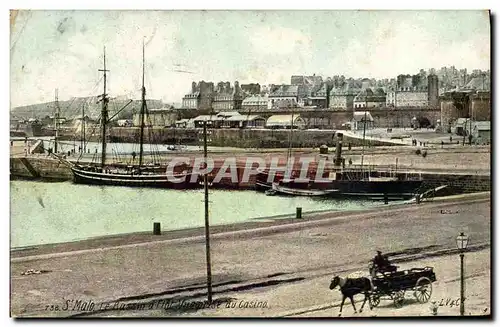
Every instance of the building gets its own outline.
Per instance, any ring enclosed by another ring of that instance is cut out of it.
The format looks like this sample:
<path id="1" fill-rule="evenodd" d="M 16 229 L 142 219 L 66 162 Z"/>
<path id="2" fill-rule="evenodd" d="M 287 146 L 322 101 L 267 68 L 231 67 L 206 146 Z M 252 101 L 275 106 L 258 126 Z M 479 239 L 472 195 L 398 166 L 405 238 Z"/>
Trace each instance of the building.
<path id="1" fill-rule="evenodd" d="M 174 126 L 177 119 L 177 111 L 170 109 L 163 108 L 161 109 L 149 109 L 146 114 L 144 118 L 144 122 L 145 126 L 150 127 L 167 127 Z M 133 122 L 133 126 L 140 127 L 141 123 L 141 117 L 140 113 L 135 113 L 132 120 Z"/>
<path id="2" fill-rule="evenodd" d="M 370 112 L 366 111 L 358 111 L 360 112 L 355 112 L 353 113 L 353 117 L 350 125 L 352 130 L 374 129 L 374 120 Z"/>
<path id="3" fill-rule="evenodd" d="M 244 99 L 242 102 L 242 110 L 246 112 L 257 112 L 264 111 L 271 108 L 270 105 L 271 105 L 269 101 L 268 96 L 254 95 Z"/>
<path id="4" fill-rule="evenodd" d="M 361 91 L 355 88 L 351 83 L 346 83 L 340 87 L 334 88 L 330 91 L 329 104 L 329 108 L 335 110 L 352 110 L 354 107 L 354 99 L 356 95 Z"/>
<path id="5" fill-rule="evenodd" d="M 429 76 L 428 74 L 428 103 L 429 107 L 434 108 L 439 108 L 439 83 L 438 76 L 434 74 L 430 74 Z"/>
<path id="6" fill-rule="evenodd" d="M 257 115 L 233 115 L 225 118 L 222 124 L 222 128 L 264 128 L 266 120 L 262 117 Z"/>
<path id="7" fill-rule="evenodd" d="M 373 89 L 369 88 L 365 88 L 360 91 L 356 96 L 353 101 L 354 107 L 355 109 L 360 108 L 371 108 L 384 107 L 386 104 L 386 94 L 382 88 Z"/>
<path id="8" fill-rule="evenodd" d="M 293 124 L 293 129 L 304 129 L 306 124 L 304 120 L 298 115 L 273 115 L 267 119 L 266 124 L 266 128 L 275 129 L 291 129 Z"/>
<path id="9" fill-rule="evenodd" d="M 394 106 L 398 108 L 425 108 L 429 107 L 428 94 L 427 90 L 423 91 L 399 91 L 395 92 L 394 97 Z"/>
<path id="10" fill-rule="evenodd" d="M 193 119 L 181 119 L 175 122 L 175 126 L 178 128 L 195 128 Z"/>
<path id="11" fill-rule="evenodd" d="M 203 127 L 204 122 L 207 122 L 207 125 L 213 128 L 257 128 L 265 126 L 265 118 L 257 115 L 242 115 L 238 112 L 228 112 L 223 111 L 218 113 L 214 115 L 201 115 L 193 119 L 194 127 L 198 128 Z M 184 124 L 188 123 L 179 121 L 179 125 Z"/>
<path id="12" fill-rule="evenodd" d="M 479 121 L 473 123 L 472 137 L 473 142 L 477 144 L 489 144 L 491 141 L 491 125 L 490 121 L 483 121 L 479 122 Z"/>
<path id="13" fill-rule="evenodd" d="M 291 77 L 291 85 L 299 86 L 298 91 L 298 98 L 296 102 L 301 103 L 308 97 L 315 97 L 317 92 L 322 88 L 323 82 L 323 78 L 314 74 L 313 76 L 293 75 Z"/>
<path id="14" fill-rule="evenodd" d="M 325 83 L 322 83 L 321 87 L 316 91 L 311 93 L 311 95 L 305 98 L 304 99 L 304 106 L 310 106 L 316 108 L 321 108 L 319 109 L 327 108 L 329 107 L 330 95 L 333 85 Z"/>
<path id="15" fill-rule="evenodd" d="M 273 86 L 269 95 L 268 94 L 269 107 L 273 109 L 284 109 L 292 107 L 296 107 L 299 106 L 299 94 L 302 87 L 299 85 L 281 85 L 279 86 Z"/>
<path id="16" fill-rule="evenodd" d="M 259 83 L 251 83 L 249 84 L 243 84 L 241 85 L 241 89 L 245 95 L 257 95 L 261 94 L 261 87 Z"/>
<path id="17" fill-rule="evenodd" d="M 399 75 L 397 78 L 396 88 L 388 90 L 386 100 L 386 105 L 389 107 L 404 108 L 435 108 L 439 107 L 439 84 L 438 77 L 433 74 L 426 76 L 424 71 L 422 70 L 420 74 L 414 75 Z"/>
<path id="18" fill-rule="evenodd" d="M 191 92 L 183 97 L 182 104 L 182 108 L 189 109 L 203 110 L 207 110 L 212 108 L 213 95 L 214 91 L 214 86 L 213 82 L 200 81 L 200 83 L 192 82 Z"/>
<path id="19" fill-rule="evenodd" d="M 471 112 L 471 116 L 474 120 L 479 121 L 491 121 L 491 112 L 490 91 L 478 91 L 475 93 L 471 94 L 471 109 L 470 107 Z"/>
<path id="20" fill-rule="evenodd" d="M 207 126 L 211 128 L 220 128 L 222 124 L 223 119 L 222 117 L 218 117 L 215 115 L 200 115 L 192 119 L 193 124 L 195 128 L 202 128 L 205 122 L 206 122 Z"/>
<path id="21" fill-rule="evenodd" d="M 212 109 L 215 111 L 225 111 L 240 110 L 242 105 L 243 97 L 243 93 L 239 85 L 237 80 L 232 88 L 229 82 L 218 82 L 217 86 L 213 95 Z"/>
<path id="22" fill-rule="evenodd" d="M 470 118 L 474 121 L 491 121 L 491 108 L 490 93 L 472 90 L 462 90 L 460 91 L 445 92 L 440 98 L 441 116 L 441 123 L 444 131 L 452 132 L 452 127 L 458 118 Z"/>
<path id="23" fill-rule="evenodd" d="M 395 107 L 396 99 L 396 92 L 394 89 L 390 88 L 389 88 L 386 93 L 386 106 L 389 107 Z"/>

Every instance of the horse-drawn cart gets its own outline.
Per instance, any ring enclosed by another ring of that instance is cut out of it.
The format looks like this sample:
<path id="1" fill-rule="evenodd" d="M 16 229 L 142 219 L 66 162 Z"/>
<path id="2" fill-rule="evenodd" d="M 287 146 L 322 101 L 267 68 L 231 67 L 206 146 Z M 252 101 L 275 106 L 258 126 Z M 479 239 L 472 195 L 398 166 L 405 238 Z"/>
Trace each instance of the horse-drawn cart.
<path id="1" fill-rule="evenodd" d="M 429 301 L 432 293 L 432 282 L 436 282 L 436 277 L 432 267 L 427 267 L 423 268 L 414 268 L 407 270 L 384 273 L 380 273 L 372 278 L 373 291 L 370 297 L 371 305 L 374 307 L 378 306 L 381 298 L 385 296 L 394 301 L 394 305 L 399 308 L 403 305 L 406 291 L 413 290 L 416 300 L 421 303 L 425 303 Z"/>

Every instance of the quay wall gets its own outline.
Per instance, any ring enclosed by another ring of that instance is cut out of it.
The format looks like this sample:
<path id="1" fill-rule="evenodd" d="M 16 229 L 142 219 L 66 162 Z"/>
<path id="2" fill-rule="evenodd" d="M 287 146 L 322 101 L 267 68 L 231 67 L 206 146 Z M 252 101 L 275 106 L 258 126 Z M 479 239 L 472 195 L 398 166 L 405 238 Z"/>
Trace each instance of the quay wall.
<path id="1" fill-rule="evenodd" d="M 72 180 L 72 175 L 71 170 L 65 165 L 58 160 L 50 158 L 25 157 L 10 157 L 10 172 L 11 176 L 32 179 L 61 180 Z"/>
<path id="2" fill-rule="evenodd" d="M 71 170 L 65 165 L 54 159 L 49 158 L 31 157 L 10 157 L 10 173 L 13 178 L 17 177 L 36 180 L 72 180 Z M 447 184 L 447 188 L 441 191 L 440 194 L 456 194 L 491 191 L 491 175 L 440 173 L 422 173 L 422 177 L 424 181 L 422 188 L 426 190 Z M 237 182 L 231 179 L 230 168 L 224 167 L 227 175 L 217 182 L 213 182 L 211 187 L 216 188 L 249 189 L 253 189 L 255 185 L 255 175 L 250 175 L 248 182 L 242 182 L 245 169 L 246 160 L 241 158 L 236 161 L 236 168 Z M 224 159 L 214 159 L 215 167 L 211 174 L 210 178 L 211 182 L 223 166 Z M 307 176 L 313 179 L 317 165 L 311 162 Z M 332 165 L 326 165 L 323 177 L 327 177 Z M 282 157 L 277 166 L 282 167 L 286 165 L 286 159 Z M 299 171 L 301 164 L 296 161 L 293 169 Z M 267 168 L 269 166 L 269 160 L 265 160 Z M 253 164 L 252 168 L 257 169 L 257 164 Z M 195 162 L 192 158 L 191 165 Z M 182 166 L 177 168 L 185 169 Z"/>
<path id="3" fill-rule="evenodd" d="M 491 191 L 492 180 L 490 175 L 478 175 L 472 174 L 468 175 L 448 174 L 433 174 L 423 173 L 422 177 L 424 181 L 422 186 L 426 189 L 435 188 L 442 185 L 447 185 L 447 188 L 440 192 L 444 194 L 457 194 L 479 192 Z"/>
<path id="4" fill-rule="evenodd" d="M 278 129 L 211 129 L 208 137 L 210 146 L 218 146 L 248 148 L 288 148 L 289 144 L 293 148 L 317 148 L 322 145 L 326 145 L 332 147 L 336 145 L 335 130 L 294 130 L 290 134 L 290 130 Z M 152 132 L 146 136 L 146 143 L 165 144 L 202 145 L 202 128 L 163 128 L 159 127 L 148 129 Z M 136 127 L 111 128 L 109 142 L 124 143 L 136 143 L 139 138 L 140 129 Z M 367 139 L 364 144 L 370 146 L 388 146 L 393 145 L 393 143 L 376 140 Z M 344 136 L 344 144 L 351 143 L 352 146 L 362 146 L 363 140 Z"/>

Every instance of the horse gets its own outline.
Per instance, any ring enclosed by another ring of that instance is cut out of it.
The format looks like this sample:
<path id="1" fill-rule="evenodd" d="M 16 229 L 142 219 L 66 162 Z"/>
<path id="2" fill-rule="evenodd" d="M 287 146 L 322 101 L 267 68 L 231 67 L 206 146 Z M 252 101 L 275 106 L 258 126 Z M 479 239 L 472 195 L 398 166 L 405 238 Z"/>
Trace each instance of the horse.
<path id="1" fill-rule="evenodd" d="M 361 313 L 366 302 L 369 298 L 370 294 L 373 290 L 373 286 L 371 281 L 368 277 L 354 278 L 343 278 L 336 275 L 331 281 L 329 288 L 333 291 L 338 285 L 343 296 L 340 308 L 339 317 L 340 317 L 342 313 L 342 309 L 346 298 L 349 298 L 354 309 L 354 313 L 357 313 L 357 310 L 353 300 L 354 295 L 360 294 L 364 294 L 364 300 L 359 312 Z M 370 310 L 372 310 L 372 305 L 370 301 L 368 301 L 369 303 Z"/>

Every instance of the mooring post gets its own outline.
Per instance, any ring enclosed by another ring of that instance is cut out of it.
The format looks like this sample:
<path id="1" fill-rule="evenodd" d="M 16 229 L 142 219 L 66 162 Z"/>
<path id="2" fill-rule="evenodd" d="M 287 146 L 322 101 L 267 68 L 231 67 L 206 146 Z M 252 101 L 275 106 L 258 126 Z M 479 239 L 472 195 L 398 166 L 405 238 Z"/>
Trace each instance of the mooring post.
<path id="1" fill-rule="evenodd" d="M 153 234 L 156 235 L 161 235 L 161 224 L 158 222 L 154 222 L 153 229 Z"/>
<path id="2" fill-rule="evenodd" d="M 301 219 L 302 217 L 302 209 L 301 207 L 297 207 L 296 210 L 296 217 L 297 219 Z"/>

